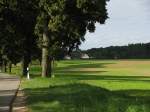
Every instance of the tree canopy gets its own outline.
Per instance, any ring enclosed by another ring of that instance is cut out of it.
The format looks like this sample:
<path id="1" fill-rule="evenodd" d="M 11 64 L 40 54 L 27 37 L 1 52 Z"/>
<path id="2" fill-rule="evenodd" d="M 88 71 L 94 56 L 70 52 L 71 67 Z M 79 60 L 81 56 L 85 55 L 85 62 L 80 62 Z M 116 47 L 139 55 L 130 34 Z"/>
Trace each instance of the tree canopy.
<path id="1" fill-rule="evenodd" d="M 95 23 L 98 22 L 101 24 L 104 24 L 106 19 L 108 18 L 107 13 L 106 4 L 106 0 L 60 0 L 41 0 L 39 4 L 40 8 L 40 13 L 37 19 L 37 24 L 35 30 L 38 35 L 42 37 L 44 28 L 44 25 L 47 24 L 48 28 L 49 41 L 52 43 L 51 45 L 56 42 L 56 43 L 61 45 L 62 46 L 67 46 L 79 45 L 80 41 L 82 41 L 84 40 L 84 36 L 87 30 L 91 31 L 89 32 L 94 32 L 95 30 Z"/>
<path id="2" fill-rule="evenodd" d="M 50 0 L 52 1 L 46 0 L 40 0 L 39 5 L 39 10 L 40 12 L 37 18 L 37 23 L 35 29 L 36 34 L 41 38 L 42 48 L 43 53 L 41 53 L 46 55 L 42 55 L 43 65 L 45 64 L 45 66 L 43 66 L 43 73 L 42 71 L 43 77 L 45 73 L 46 74 L 50 73 L 45 71 L 48 71 L 44 68 L 49 68 L 48 62 L 49 58 L 49 56 L 52 56 L 51 52 L 50 53 L 48 49 L 51 51 L 54 51 L 53 47 L 54 48 L 61 48 L 65 49 L 69 52 L 78 47 L 81 43 L 81 42 L 85 40 L 84 36 L 85 36 L 87 29 L 90 33 L 95 31 L 95 23 L 97 22 L 101 24 L 105 24 L 105 21 L 108 17 L 106 6 L 106 0 L 92 0 L 94 1 L 88 0 Z"/>
<path id="3" fill-rule="evenodd" d="M 106 6 L 106 2 L 109 0 L 29 0 L 0 0 L 0 30 L 1 28 L 0 37 L 1 37 L 0 41 L 1 45 L 0 46 L 1 54 L 3 55 L 5 54 L 7 58 L 13 62 L 16 56 L 21 58 L 17 58 L 17 62 L 23 60 L 24 64 L 24 71 L 29 64 L 32 57 L 37 57 L 34 55 L 42 56 L 42 72 L 43 76 L 47 76 L 51 71 L 47 69 L 51 67 L 49 63 L 54 57 L 60 49 L 68 53 L 69 54 L 74 49 L 78 47 L 85 39 L 84 37 L 87 31 L 94 32 L 96 28 L 95 25 L 97 23 L 104 24 L 108 16 Z M 42 49 L 42 55 L 40 54 L 38 46 Z"/>

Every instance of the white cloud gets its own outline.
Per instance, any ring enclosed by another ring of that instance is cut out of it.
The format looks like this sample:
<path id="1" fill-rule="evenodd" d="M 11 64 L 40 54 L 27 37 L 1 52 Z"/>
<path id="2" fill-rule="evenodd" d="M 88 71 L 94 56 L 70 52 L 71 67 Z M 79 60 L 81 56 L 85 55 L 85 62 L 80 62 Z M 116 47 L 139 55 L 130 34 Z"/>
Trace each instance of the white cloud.
<path id="1" fill-rule="evenodd" d="M 108 19 L 105 25 L 101 25 L 97 24 L 97 29 L 94 34 L 87 33 L 86 36 L 86 41 L 81 45 L 81 49 L 87 49 L 95 47 L 104 47 L 114 45 L 126 45 L 129 43 L 135 43 L 146 42 L 150 42 L 150 35 L 149 31 L 150 27 L 150 17 L 149 12 L 147 6 L 148 8 L 147 1 L 149 0 L 142 0 L 144 1 L 138 0 L 111 0 L 109 4 L 108 2 L 108 7 L 109 15 L 110 19 Z"/>

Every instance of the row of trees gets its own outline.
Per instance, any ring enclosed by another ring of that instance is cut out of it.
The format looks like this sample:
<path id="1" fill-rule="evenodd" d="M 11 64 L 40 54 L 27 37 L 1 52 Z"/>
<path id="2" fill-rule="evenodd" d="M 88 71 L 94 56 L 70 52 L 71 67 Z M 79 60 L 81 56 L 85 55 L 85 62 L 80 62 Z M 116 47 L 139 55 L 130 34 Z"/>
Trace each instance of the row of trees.
<path id="1" fill-rule="evenodd" d="M 96 48 L 90 49 L 86 51 L 83 52 L 85 52 L 91 57 L 95 58 L 96 59 L 150 59 L 150 43 L 147 43 L 143 44 L 139 43 L 140 44 L 130 44 L 127 46 L 114 46 L 103 48 Z"/>
<path id="2" fill-rule="evenodd" d="M 58 52 L 63 50 L 66 53 L 70 53 L 73 49 L 78 48 L 81 42 L 85 40 L 84 36 L 87 30 L 90 32 L 95 32 L 95 23 L 97 22 L 104 25 L 106 19 L 108 18 L 107 14 L 106 3 L 109 0 L 0 0 L 0 62 L 5 72 L 6 68 L 6 64 L 10 66 L 11 69 L 11 64 L 15 64 L 22 61 L 23 69 L 23 75 L 27 75 L 27 70 L 26 70 L 30 63 L 32 59 L 38 59 L 42 61 L 42 76 L 44 77 L 51 76 L 51 63 L 52 61 L 58 53 Z"/>

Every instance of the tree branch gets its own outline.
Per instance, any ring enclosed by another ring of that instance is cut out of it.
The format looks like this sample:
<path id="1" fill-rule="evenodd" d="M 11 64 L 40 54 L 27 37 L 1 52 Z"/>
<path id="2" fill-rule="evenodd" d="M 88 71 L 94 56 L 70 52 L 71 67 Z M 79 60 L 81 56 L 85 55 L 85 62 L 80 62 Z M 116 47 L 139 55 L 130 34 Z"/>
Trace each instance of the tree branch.
<path id="1" fill-rule="evenodd" d="M 0 5 L 4 6 L 3 2 L 2 4 L 1 2 Z"/>

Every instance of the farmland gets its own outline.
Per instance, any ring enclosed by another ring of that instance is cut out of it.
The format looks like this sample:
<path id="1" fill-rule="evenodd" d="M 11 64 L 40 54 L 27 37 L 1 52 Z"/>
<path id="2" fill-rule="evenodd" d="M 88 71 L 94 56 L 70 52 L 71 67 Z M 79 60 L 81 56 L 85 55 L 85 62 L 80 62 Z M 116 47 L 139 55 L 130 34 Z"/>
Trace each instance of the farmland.
<path id="1" fill-rule="evenodd" d="M 150 110 L 150 60 L 70 60 L 68 61 L 62 61 L 56 62 L 53 72 L 55 76 L 54 78 L 41 78 L 40 75 L 41 70 L 39 65 L 34 63 L 30 66 L 31 80 L 23 79 L 21 87 L 22 87 L 28 97 L 27 100 L 27 106 L 31 112 L 61 112 L 78 112 L 149 112 Z"/>

